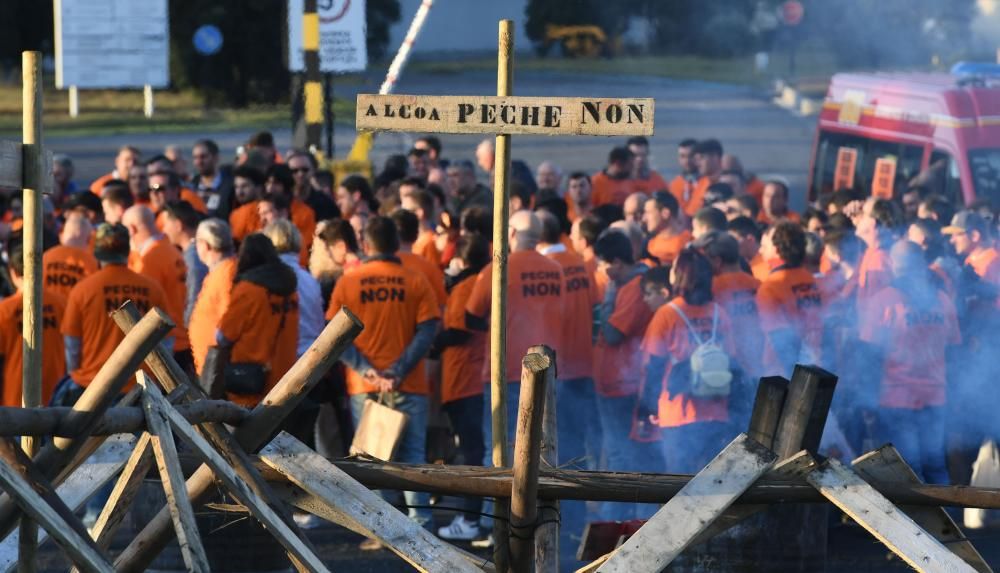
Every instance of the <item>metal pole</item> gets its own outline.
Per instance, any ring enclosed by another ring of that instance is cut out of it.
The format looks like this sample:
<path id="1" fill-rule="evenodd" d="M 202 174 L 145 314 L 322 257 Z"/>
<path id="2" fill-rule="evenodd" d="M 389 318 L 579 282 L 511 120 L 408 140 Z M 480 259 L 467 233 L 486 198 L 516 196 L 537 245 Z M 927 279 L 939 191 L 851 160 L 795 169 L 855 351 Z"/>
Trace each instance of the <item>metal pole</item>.
<path id="1" fill-rule="evenodd" d="M 303 43 L 305 72 L 304 95 L 304 105 L 306 128 L 306 149 L 318 148 L 321 144 L 323 124 L 323 94 L 319 55 L 320 38 L 319 19 L 317 9 L 317 0 L 305 0 L 304 4 L 302 33 Z"/>
<path id="2" fill-rule="evenodd" d="M 333 98 L 333 73 L 323 73 L 324 81 L 324 116 L 326 131 L 326 152 L 327 156 L 331 161 L 334 157 L 334 121 Z"/>
<path id="3" fill-rule="evenodd" d="M 79 114 L 79 92 L 77 86 L 74 85 L 69 87 L 68 91 L 69 99 L 69 114 L 71 118 L 76 118 Z"/>
<path id="4" fill-rule="evenodd" d="M 497 135 L 495 140 L 494 185 L 493 254 L 490 341 L 492 432 L 492 459 L 494 467 L 510 467 L 507 433 L 507 375 L 505 371 L 506 349 L 507 280 L 510 152 L 511 135 Z M 497 96 L 512 96 L 514 27 L 512 20 L 501 20 L 499 24 L 497 81 Z M 507 529 L 506 518 L 509 512 L 505 502 L 497 502 L 495 509 L 499 519 L 494 520 L 495 561 L 498 571 L 506 571 L 507 558 Z"/>
<path id="5" fill-rule="evenodd" d="M 22 404 L 26 407 L 41 406 L 42 347 L 42 195 L 51 180 L 51 174 L 45 172 L 45 163 L 42 148 L 42 89 L 41 52 L 22 52 L 23 112 L 23 166 L 23 261 L 24 271 L 22 291 L 22 348 L 23 358 L 22 381 Z M 21 521 L 18 571 L 35 572 L 37 545 L 37 524 L 26 518 Z M 35 456 L 39 442 L 30 437 L 24 437 L 21 444 L 28 456 Z"/>
<path id="6" fill-rule="evenodd" d="M 146 84 L 143 89 L 144 101 L 144 116 L 147 118 L 152 118 L 154 113 L 154 95 L 153 88 L 150 84 Z"/>

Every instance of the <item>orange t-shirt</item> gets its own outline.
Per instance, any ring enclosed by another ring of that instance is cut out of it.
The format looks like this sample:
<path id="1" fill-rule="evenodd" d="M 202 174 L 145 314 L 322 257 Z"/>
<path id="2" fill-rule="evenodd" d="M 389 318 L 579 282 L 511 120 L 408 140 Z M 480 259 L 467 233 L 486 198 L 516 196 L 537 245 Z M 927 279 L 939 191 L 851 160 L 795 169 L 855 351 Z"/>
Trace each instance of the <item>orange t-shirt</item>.
<path id="1" fill-rule="evenodd" d="M 627 177 L 619 178 L 614 178 L 602 171 L 595 174 L 591 177 L 592 193 L 591 198 L 592 206 L 597 207 L 606 204 L 613 204 L 622 206 L 629 195 L 633 193 L 635 189 L 633 180 Z"/>
<path id="2" fill-rule="evenodd" d="M 657 191 L 668 190 L 670 186 L 656 170 L 650 170 L 647 178 L 643 179 L 639 178 L 635 178 L 631 179 L 633 192 L 641 192 L 646 194 L 647 196 Z"/>
<path id="3" fill-rule="evenodd" d="M 642 343 L 642 349 L 645 354 L 667 359 L 668 366 L 664 374 L 658 407 L 659 426 L 664 427 L 678 427 L 696 422 L 719 421 L 728 421 L 728 397 L 702 398 L 680 394 L 673 396 L 668 393 L 666 381 L 669 376 L 672 363 L 687 360 L 697 347 L 692 338 L 690 330 L 675 309 L 668 304 L 659 308 L 648 325 Z M 735 356 L 734 352 L 731 327 L 724 309 L 714 303 L 696 306 L 687 304 L 681 296 L 670 302 L 680 308 L 703 341 L 711 338 L 715 315 L 715 309 L 718 308 L 718 319 L 715 330 L 715 340 L 729 356 Z"/>
<path id="4" fill-rule="evenodd" d="M 298 199 L 292 199 L 289 210 L 289 217 L 292 223 L 297 227 L 300 232 L 302 241 L 302 251 L 306 254 L 305 259 L 308 264 L 308 253 L 313 241 L 316 225 L 315 213 L 312 208 L 302 201 Z"/>
<path id="5" fill-rule="evenodd" d="M 444 282 L 444 274 L 440 266 L 430 262 L 425 258 L 416 254 L 412 253 L 397 252 L 396 255 L 400 260 L 405 268 L 415 271 L 423 275 L 427 280 L 433 293 L 438 306 L 444 306 L 448 298 Z"/>
<path id="6" fill-rule="evenodd" d="M 676 235 L 670 236 L 664 232 L 659 233 L 648 241 L 647 248 L 648 253 L 657 258 L 661 265 L 667 265 L 672 263 L 688 243 L 692 240 L 692 233 L 686 229 Z"/>
<path id="7" fill-rule="evenodd" d="M 687 212 L 687 204 L 690 203 L 693 197 L 697 181 L 693 181 L 681 175 L 677 175 L 668 183 L 668 188 L 671 194 L 674 195 L 682 209 L 682 211 Z"/>
<path id="8" fill-rule="evenodd" d="M 705 195 L 708 189 L 716 180 L 707 176 L 699 178 L 695 184 L 689 200 L 685 202 L 681 202 L 681 207 L 683 211 L 688 217 L 692 217 L 703 207 Z"/>
<path id="9" fill-rule="evenodd" d="M 92 253 L 75 247 L 60 245 L 48 249 L 43 255 L 42 261 L 44 281 L 44 287 L 63 296 L 67 297 L 75 284 L 98 270 L 99 265 Z"/>
<path id="10" fill-rule="evenodd" d="M 890 285 L 893 277 L 891 269 L 891 259 L 886 251 L 878 247 L 869 247 L 864 253 L 858 268 L 858 299 L 859 303 L 866 301 L 883 289 Z"/>
<path id="11" fill-rule="evenodd" d="M 759 282 L 765 280 L 770 273 L 773 267 L 769 262 L 764 259 L 762 255 L 758 252 L 749 263 L 753 275 Z"/>
<path id="12" fill-rule="evenodd" d="M 768 216 L 762 208 L 758 214 L 757 222 L 768 225 L 774 224 L 775 220 Z M 790 210 L 780 219 L 788 220 L 794 223 L 801 223 L 801 218 L 799 214 Z"/>
<path id="13" fill-rule="evenodd" d="M 757 297 L 762 332 L 765 336 L 765 349 L 763 371 L 764 375 L 790 375 L 789 371 L 784 373 L 782 364 L 767 335 L 780 330 L 790 330 L 802 344 L 797 362 L 815 363 L 819 360 L 822 344 L 823 327 L 822 322 L 822 296 L 815 278 L 804 268 L 789 268 L 778 267 L 769 274 L 759 287 Z"/>
<path id="14" fill-rule="evenodd" d="M 412 340 L 418 324 L 441 317 L 437 301 L 427 280 L 421 273 L 405 268 L 401 263 L 390 260 L 373 260 L 344 275 L 336 284 L 326 316 L 329 320 L 343 307 L 347 307 L 364 323 L 364 329 L 354 341 L 354 345 L 376 370 L 387 369 L 397 361 Z M 399 391 L 426 395 L 429 389 L 423 365 L 419 364 L 404 377 Z M 378 391 L 376 387 L 366 381 L 360 373 L 347 368 L 347 391 L 351 395 Z"/>
<path id="15" fill-rule="evenodd" d="M 764 182 L 755 176 L 748 180 L 745 186 L 745 193 L 753 197 L 756 201 L 758 206 L 762 205 L 763 195 L 765 184 Z"/>
<path id="16" fill-rule="evenodd" d="M 216 345 L 216 330 L 223 316 L 228 308 L 237 266 L 237 261 L 235 256 L 221 261 L 207 273 L 189 318 L 188 333 L 196 372 L 200 374 L 206 356 L 210 347 Z"/>
<path id="17" fill-rule="evenodd" d="M 751 379 L 756 378 L 760 370 L 760 364 L 763 347 L 763 338 L 761 334 L 760 319 L 756 296 L 761 282 L 749 274 L 739 271 L 722 273 L 714 277 L 712 287 L 714 300 L 725 310 L 731 321 L 733 338 L 740 343 L 736 347 L 734 357 Z"/>
<path id="18" fill-rule="evenodd" d="M 261 230 L 261 224 L 257 210 L 258 201 L 255 200 L 238 207 L 231 212 L 229 217 L 229 221 L 233 238 L 235 241 L 240 242 L 248 235 Z"/>
<path id="19" fill-rule="evenodd" d="M 593 280 L 596 290 L 596 294 L 598 302 L 603 301 L 608 283 L 610 279 L 604 271 L 598 269 L 597 260 L 592 254 L 589 258 L 583 257 L 585 266 Z"/>
<path id="20" fill-rule="evenodd" d="M 129 258 L 129 268 L 133 271 L 144 275 L 161 285 L 167 297 L 167 305 L 164 309 L 175 323 L 177 327 L 170 333 L 174 338 L 174 352 L 190 349 L 184 317 L 187 293 L 186 288 L 186 264 L 180 251 L 170 243 L 166 237 L 160 237 L 144 248 L 143 252 L 131 251 Z"/>
<path id="21" fill-rule="evenodd" d="M 641 277 L 637 276 L 619 288 L 615 294 L 614 308 L 608 318 L 608 323 L 624 335 L 624 341 L 618 345 L 608 345 L 602 334 L 598 336 L 594 351 L 595 390 L 599 395 L 609 397 L 623 397 L 637 394 L 641 386 L 642 376 L 642 365 L 641 346 L 642 338 L 653 315 L 652 311 L 644 301 L 641 286 Z"/>
<path id="22" fill-rule="evenodd" d="M 249 407 L 255 406 L 276 384 L 295 362 L 298 338 L 299 311 L 297 294 L 293 293 L 286 298 L 272 293 L 260 285 L 245 280 L 233 284 L 228 307 L 221 317 L 218 328 L 222 336 L 233 343 L 230 358 L 230 363 L 254 363 L 267 365 L 268 369 L 265 391 L 260 395 L 240 395 L 228 393 L 227 398 L 231 401 Z"/>
<path id="23" fill-rule="evenodd" d="M 186 201 L 197 211 L 202 214 L 208 214 L 208 209 L 204 202 L 198 194 L 188 187 L 182 187 L 179 196 L 180 200 Z"/>
<path id="24" fill-rule="evenodd" d="M 23 358 L 22 338 L 23 294 L 19 291 L 0 302 L 0 354 L 3 364 L 2 406 L 21 407 Z M 51 399 L 56 385 L 66 373 L 64 342 L 60 329 L 66 308 L 66 299 L 59 293 L 50 289 L 44 289 L 42 296 L 42 378 L 41 383 L 42 397 L 42 405 L 47 405 Z"/>
<path id="25" fill-rule="evenodd" d="M 564 314 L 562 322 L 562 352 L 557 357 L 557 365 L 558 379 L 569 380 L 593 377 L 593 354 L 592 331 L 594 305 L 600 302 L 595 285 L 581 256 L 567 249 L 545 255 L 561 265 L 565 279 L 565 290 L 563 296 Z"/>
<path id="26" fill-rule="evenodd" d="M 130 270 L 123 265 L 109 265 L 79 282 L 72 290 L 68 299 L 61 330 L 63 335 L 81 338 L 80 366 L 70 373 L 74 382 L 83 387 L 88 385 L 124 338 L 124 334 L 108 314 L 116 310 L 127 300 L 133 301 L 140 313 L 144 315 L 155 306 L 165 311 L 169 308 L 163 288 L 154 280 Z M 122 391 L 128 391 L 135 382 L 129 382 Z"/>
<path id="27" fill-rule="evenodd" d="M 880 395 L 880 405 L 889 408 L 917 409 L 944 405 L 946 398 L 946 346 L 961 343 L 955 306 L 943 292 L 937 292 L 936 306 L 922 310 L 914 308 L 896 288 L 888 287 L 875 294 L 867 303 L 859 318 L 859 335 L 861 339 L 877 346 L 884 352 L 883 373 Z"/>
<path id="28" fill-rule="evenodd" d="M 116 178 L 116 174 L 113 172 L 103 175 L 91 183 L 89 188 L 92 193 L 100 197 L 102 191 L 105 184 L 111 180 Z"/>
<path id="29" fill-rule="evenodd" d="M 434 231 L 425 228 L 418 236 L 412 247 L 412 253 L 413 253 L 425 259 L 429 262 L 439 267 L 441 266 L 441 254 L 437 248 L 435 243 L 436 237 Z"/>
<path id="30" fill-rule="evenodd" d="M 972 267 L 974 271 L 980 278 L 989 283 L 995 285 L 1000 285 L 1000 253 L 993 247 L 989 247 L 970 254 L 966 259 L 966 264 Z"/>
<path id="31" fill-rule="evenodd" d="M 544 344 L 555 350 L 557 358 L 561 352 L 564 277 L 559 264 L 533 250 L 512 252 L 508 259 L 508 294 L 506 324 L 506 351 L 505 376 L 508 381 L 520 381 L 522 359 L 530 346 Z M 481 271 L 466 307 L 467 312 L 477 317 L 485 318 L 490 315 L 491 305 L 492 263 Z M 485 359 L 482 380 L 490 380 L 490 363 Z"/>
<path id="32" fill-rule="evenodd" d="M 484 393 L 482 374 L 485 357 L 484 353 L 488 338 L 485 332 L 470 331 L 471 337 L 463 345 L 445 347 L 441 355 L 442 374 L 441 401 L 445 403 Z M 467 330 L 465 322 L 466 306 L 477 281 L 477 275 L 472 275 L 455 284 L 449 294 L 443 317 L 443 329 Z"/>

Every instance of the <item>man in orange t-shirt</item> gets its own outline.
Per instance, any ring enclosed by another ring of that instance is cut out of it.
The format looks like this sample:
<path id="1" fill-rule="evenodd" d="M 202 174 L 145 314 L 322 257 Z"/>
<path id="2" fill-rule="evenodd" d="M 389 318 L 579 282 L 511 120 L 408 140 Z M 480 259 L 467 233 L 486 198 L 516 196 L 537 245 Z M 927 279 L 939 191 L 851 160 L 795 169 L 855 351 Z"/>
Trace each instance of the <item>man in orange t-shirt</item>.
<path id="1" fill-rule="evenodd" d="M 134 146 L 126 145 L 119 148 L 118 152 L 114 161 L 114 167 L 113 171 L 100 177 L 93 182 L 90 187 L 91 192 L 99 197 L 104 186 L 107 182 L 114 179 L 123 180 L 128 180 L 130 171 L 133 167 L 141 161 L 141 152 Z"/>
<path id="2" fill-rule="evenodd" d="M 184 320 L 187 292 L 186 284 L 187 270 L 182 254 L 156 229 L 154 215 L 150 209 L 141 205 L 134 205 L 125 212 L 122 224 L 129 230 L 131 251 L 128 261 L 129 269 L 151 279 L 161 286 L 167 298 L 167 305 L 164 309 L 176 325 L 171 334 L 174 338 L 174 356 L 180 366 L 190 372 L 194 371 L 186 325 Z"/>
<path id="3" fill-rule="evenodd" d="M 678 165 L 680 172 L 668 183 L 669 192 L 674 195 L 680 205 L 686 205 L 691 200 L 698 177 L 697 172 L 697 165 L 694 159 L 694 151 L 697 141 L 693 139 L 685 139 L 679 143 L 677 157 Z"/>
<path id="4" fill-rule="evenodd" d="M 364 249 L 369 261 L 342 277 L 335 286 L 327 313 L 329 320 L 344 306 L 355 313 L 366 327 L 340 359 L 347 365 L 347 390 L 351 398 L 351 411 L 356 425 L 360 420 L 366 399 L 380 392 L 389 392 L 388 405 L 409 415 L 395 460 L 407 463 L 425 463 L 425 447 L 429 388 L 422 361 L 429 351 L 440 321 L 440 313 L 436 299 L 423 275 L 405 268 L 395 255 L 399 247 L 398 231 L 390 218 L 373 216 L 366 227 Z M 409 506 L 427 505 L 430 495 L 420 492 L 403 492 Z M 410 517 L 421 524 L 429 524 L 431 516 L 429 508 L 410 508 Z"/>
<path id="5" fill-rule="evenodd" d="M 795 363 L 816 364 L 820 362 L 822 346 L 822 296 L 816 281 L 811 273 L 803 267 L 806 245 L 805 233 L 800 225 L 787 221 L 781 221 L 769 230 L 770 240 L 765 240 L 765 246 L 774 253 L 763 253 L 764 259 L 777 259 L 782 263 L 770 272 L 758 289 L 757 300 L 765 342 L 763 374 L 790 377 Z"/>
<path id="6" fill-rule="evenodd" d="M 638 442 L 630 439 L 642 377 L 641 340 L 653 313 L 644 301 L 641 280 L 647 269 L 644 264 L 635 262 L 631 242 L 622 232 L 608 231 L 599 238 L 594 248 L 601 269 L 609 276 L 611 282 L 599 309 L 598 334 L 594 349 L 595 387 L 608 469 L 619 471 L 656 470 L 654 461 L 659 459 L 658 448 L 655 444 Z M 633 508 L 622 506 L 616 517 L 625 518 L 633 517 Z"/>
<path id="7" fill-rule="evenodd" d="M 232 232 L 233 240 L 238 243 L 249 234 L 260 230 L 262 226 L 257 213 L 257 202 L 263 194 L 265 180 L 264 175 L 257 170 L 248 166 L 238 166 L 233 171 L 234 182 L 233 186 L 235 205 L 228 219 Z"/>
<path id="8" fill-rule="evenodd" d="M 154 307 L 168 309 L 166 296 L 160 284 L 149 278 L 129 270 L 126 265 L 130 251 L 128 230 L 122 225 L 103 224 L 98 227 L 95 242 L 95 256 L 101 264 L 101 269 L 78 283 L 72 290 L 68 299 L 61 330 L 64 337 L 68 370 L 73 383 L 65 392 L 57 392 L 54 405 L 69 406 L 79 397 L 124 338 L 124 333 L 108 315 L 130 299 L 142 315 Z M 172 347 L 172 339 L 168 336 L 164 341 L 168 347 Z M 128 383 L 122 391 L 128 391 L 133 383 Z"/>
<path id="9" fill-rule="evenodd" d="M 727 230 L 730 235 L 737 240 L 740 257 L 747 263 L 751 270 L 751 274 L 759 281 L 763 281 L 771 271 L 771 265 L 761 254 L 761 245 L 763 237 L 759 224 L 749 217 L 739 216 L 728 222 Z"/>
<path id="10" fill-rule="evenodd" d="M 721 161 L 723 150 L 721 143 L 714 139 L 708 139 L 697 143 L 693 149 L 694 160 L 698 168 L 698 179 L 689 200 L 680 205 L 687 216 L 692 216 L 704 206 L 705 193 L 712 184 L 717 182 L 722 170 Z"/>
<path id="11" fill-rule="evenodd" d="M 646 201 L 643 214 L 643 226 L 650 237 L 647 247 L 648 253 L 657 259 L 661 265 L 670 265 L 680 252 L 691 240 L 692 236 L 683 221 L 677 199 L 671 194 L 662 191 L 653 194 L 653 197 Z"/>
<path id="12" fill-rule="evenodd" d="M 203 282 L 189 319 L 188 332 L 195 370 L 200 376 L 209 347 L 216 345 L 216 331 L 223 315 L 228 308 L 237 266 L 230 228 L 221 219 L 208 219 L 200 223 L 196 231 L 195 242 L 199 259 L 208 267 L 209 271 Z"/>
<path id="13" fill-rule="evenodd" d="M 3 384 L 0 396 L 4 407 L 22 407 L 22 379 L 23 359 L 22 348 L 23 284 L 23 249 L 19 243 L 10 245 L 8 256 L 8 268 L 11 281 L 17 290 L 14 294 L 0 302 L 0 361 L 2 365 Z M 51 399 L 56 385 L 66 374 L 64 343 L 60 329 L 66 307 L 66 298 L 54 290 L 43 287 L 42 298 L 42 356 L 41 405 L 47 405 Z"/>
<path id="14" fill-rule="evenodd" d="M 635 189 L 631 178 L 632 162 L 632 154 L 627 147 L 616 147 L 610 152 L 607 166 L 604 170 L 593 175 L 590 181 L 593 190 L 591 200 L 593 206 L 598 207 L 605 204 L 623 205 L 625 200 Z"/>
<path id="15" fill-rule="evenodd" d="M 786 219 L 790 221 L 798 223 L 801 219 L 798 213 L 790 210 L 788 206 L 789 194 L 787 186 L 783 183 L 779 181 L 769 181 L 763 188 L 763 198 L 761 204 L 761 208 L 758 214 L 758 221 L 765 225 L 769 225 L 781 219 Z"/>
<path id="16" fill-rule="evenodd" d="M 445 288 L 445 276 L 440 266 L 421 256 L 413 251 L 415 241 L 419 231 L 419 221 L 413 212 L 402 209 L 398 209 L 390 216 L 397 228 L 400 243 L 400 247 L 396 254 L 405 268 L 418 272 L 426 278 L 439 306 L 443 307 L 447 301 L 447 294 Z"/>
<path id="17" fill-rule="evenodd" d="M 592 329 L 594 308 L 600 301 L 593 279 L 581 256 L 567 249 L 561 241 L 562 229 L 558 217 L 547 211 L 537 211 L 536 215 L 542 223 L 541 240 L 537 248 L 538 252 L 561 265 L 564 277 L 562 336 L 562 352 L 557 357 L 558 365 L 557 418 L 559 434 L 559 464 L 577 460 L 579 469 L 593 469 L 600 454 L 600 429 L 590 421 L 598 419 L 593 376 L 593 350 Z"/>
<path id="18" fill-rule="evenodd" d="M 870 197 L 865 203 L 856 231 L 857 236 L 864 241 L 867 247 L 858 269 L 858 288 L 857 292 L 859 307 L 878 292 L 890 284 L 892 280 L 891 265 L 888 250 L 895 238 L 894 232 L 902 221 L 898 208 L 890 201 Z"/>
<path id="19" fill-rule="evenodd" d="M 635 136 L 628 139 L 626 146 L 633 156 L 632 174 L 631 174 L 634 192 L 640 192 L 648 195 L 654 192 L 668 190 L 668 184 L 659 173 L 651 169 L 649 159 L 650 152 L 648 138 L 641 136 Z"/>
<path id="20" fill-rule="evenodd" d="M 44 287 L 65 297 L 76 283 L 98 270 L 98 264 L 90 250 L 90 242 L 93 230 L 92 226 L 85 216 L 78 213 L 68 215 L 59 235 L 60 244 L 45 251 L 42 260 Z"/>
<path id="21" fill-rule="evenodd" d="M 980 279 L 995 286 L 1000 286 L 1000 254 L 995 246 L 990 245 L 988 238 L 988 224 L 976 211 L 966 210 L 958 213 L 954 216 L 950 224 L 942 229 L 942 234 L 949 236 L 950 241 L 959 257 L 964 257 L 964 263 L 971 268 Z"/>
<path id="22" fill-rule="evenodd" d="M 416 215 L 419 227 L 417 236 L 412 245 L 412 253 L 425 259 L 432 264 L 440 267 L 442 266 L 441 255 L 435 243 L 437 237 L 435 231 L 435 209 L 433 196 L 425 190 L 418 190 L 401 198 L 400 207 Z"/>
<path id="23" fill-rule="evenodd" d="M 600 219 L 592 216 L 587 216 L 573 222 L 569 238 L 573 250 L 582 257 L 588 272 L 595 286 L 598 301 L 603 300 L 605 291 L 609 280 L 606 274 L 598 270 L 598 263 L 592 247 L 600 235 L 607 227 Z"/>

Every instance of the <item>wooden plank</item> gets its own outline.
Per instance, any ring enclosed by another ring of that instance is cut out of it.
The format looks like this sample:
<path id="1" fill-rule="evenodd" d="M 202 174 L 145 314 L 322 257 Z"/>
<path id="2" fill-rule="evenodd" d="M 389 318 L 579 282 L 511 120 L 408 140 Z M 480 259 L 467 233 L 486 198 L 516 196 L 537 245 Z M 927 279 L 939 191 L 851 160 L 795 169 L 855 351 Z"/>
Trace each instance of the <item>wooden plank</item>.
<path id="1" fill-rule="evenodd" d="M 796 365 L 782 411 L 781 418 L 774 439 L 773 449 L 780 459 L 784 459 L 794 454 L 803 448 L 803 439 L 813 413 L 813 409 L 820 380 L 819 376 L 811 375 L 810 370 L 800 365 Z"/>
<path id="2" fill-rule="evenodd" d="M 807 481 L 839 508 L 857 522 L 908 564 L 918 571 L 931 573 L 958 572 L 975 572 L 973 568 L 949 551 L 936 539 L 895 506 L 881 494 L 847 467 L 834 459 L 830 459 L 806 477 Z"/>
<path id="3" fill-rule="evenodd" d="M 789 384 L 788 380 L 780 376 L 761 377 L 758 385 L 748 430 L 748 436 L 764 446 L 772 448 L 787 393 Z"/>
<path id="4" fill-rule="evenodd" d="M 816 454 L 820 446 L 838 380 L 837 376 L 817 366 L 797 366 L 796 370 L 803 369 L 811 376 L 817 377 L 818 381 L 811 414 L 807 423 L 800 448 Z"/>
<path id="5" fill-rule="evenodd" d="M 195 519 L 193 508 L 184 488 L 185 481 L 170 426 L 161 410 L 153 402 L 149 387 L 154 385 L 141 370 L 136 373 L 139 385 L 144 389 L 143 401 L 152 448 L 156 461 L 168 507 L 171 513 L 183 560 L 189 571 L 210 572 L 208 560 Z"/>
<path id="6" fill-rule="evenodd" d="M 22 511 L 43 527 L 56 541 L 73 562 L 87 572 L 113 573 L 114 569 L 105 555 L 93 546 L 92 540 L 83 537 L 58 514 L 32 487 L 25 479 L 6 463 L 0 463 L 0 485 L 9 496 L 15 501 Z"/>
<path id="7" fill-rule="evenodd" d="M 419 571 L 478 571 L 479 569 L 456 551 L 451 545 L 440 539 L 401 513 L 372 491 L 350 478 L 327 460 L 283 431 L 267 446 L 260 451 L 262 461 L 286 477 L 294 484 L 321 500 L 330 511 L 319 516 L 344 525 L 354 531 L 380 541 Z"/>
<path id="8" fill-rule="evenodd" d="M 252 515 L 262 523 L 291 554 L 314 571 L 328 571 L 323 563 L 260 497 L 255 494 L 249 487 L 211 446 L 165 399 L 155 384 L 148 384 L 144 392 L 152 406 L 166 418 L 179 436 L 190 445 L 212 471 L 217 479 L 232 493 L 234 497 L 251 510 Z"/>
<path id="9" fill-rule="evenodd" d="M 126 516 L 154 460 L 151 444 L 152 439 L 148 432 L 144 432 L 140 437 L 95 524 L 91 529 L 91 535 L 99 547 L 106 550 L 110 544 L 112 537 Z"/>
<path id="10" fill-rule="evenodd" d="M 23 169 L 22 146 L 21 142 L 16 142 L 4 140 L 0 140 L 0 188 L 15 190 L 21 190 L 23 182 Z"/>
<path id="11" fill-rule="evenodd" d="M 658 573 L 668 566 L 690 543 L 720 515 L 751 485 L 774 465 L 777 459 L 774 453 L 741 434 L 692 479 L 679 493 L 659 510 L 651 519 L 620 547 L 598 571 L 604 573 Z"/>
<path id="12" fill-rule="evenodd" d="M 356 105 L 356 126 L 359 131 L 390 131 L 469 134 L 611 136 L 654 135 L 654 100 L 650 98 L 596 98 L 492 96 L 446 96 L 358 94 Z"/>
<path id="13" fill-rule="evenodd" d="M 981 573 L 989 573 L 993 571 L 948 513 L 939 507 L 903 505 L 899 507 L 916 523 L 931 534 L 953 553 Z M 852 464 L 853 469 L 863 478 L 878 489 L 881 484 L 907 483 L 916 485 L 922 483 L 920 479 L 892 445 L 887 445 L 856 459 Z"/>
<path id="14" fill-rule="evenodd" d="M 56 492 L 68 507 L 76 511 L 123 467 L 135 442 L 135 437 L 131 435 L 120 435 L 109 438 L 93 456 L 73 473 L 57 488 Z M 0 571 L 7 573 L 16 569 L 18 561 L 19 532 L 16 530 L 0 542 Z M 38 540 L 39 546 L 47 540 L 49 534 L 44 530 L 40 530 Z"/>

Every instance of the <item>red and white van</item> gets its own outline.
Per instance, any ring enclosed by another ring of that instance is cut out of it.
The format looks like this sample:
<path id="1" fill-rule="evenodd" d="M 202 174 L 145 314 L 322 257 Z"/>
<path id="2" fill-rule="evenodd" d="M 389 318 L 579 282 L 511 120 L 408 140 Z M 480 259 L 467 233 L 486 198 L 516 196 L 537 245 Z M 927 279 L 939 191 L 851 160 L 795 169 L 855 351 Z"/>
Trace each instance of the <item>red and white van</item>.
<path id="1" fill-rule="evenodd" d="M 811 201 L 833 191 L 838 157 L 842 147 L 856 150 L 852 187 L 871 193 L 876 161 L 888 156 L 896 160 L 895 194 L 912 182 L 918 182 L 958 204 L 986 198 L 1000 208 L 1000 65 L 958 64 L 951 73 L 900 73 L 838 74 L 833 77 L 820 115 L 810 170 L 809 197 Z"/>

